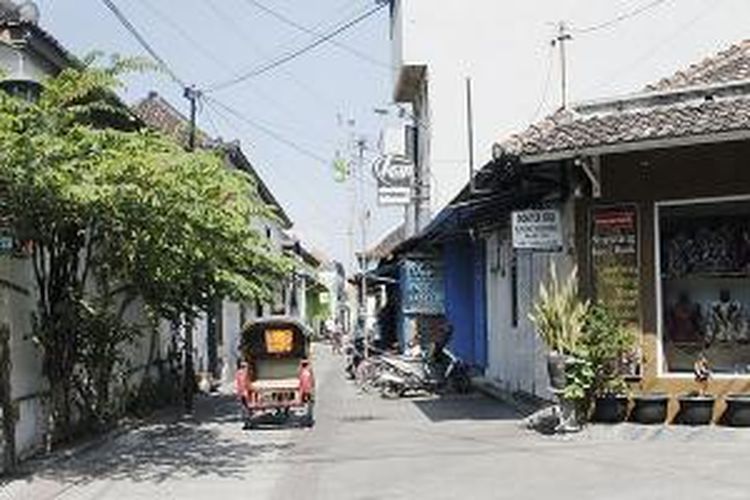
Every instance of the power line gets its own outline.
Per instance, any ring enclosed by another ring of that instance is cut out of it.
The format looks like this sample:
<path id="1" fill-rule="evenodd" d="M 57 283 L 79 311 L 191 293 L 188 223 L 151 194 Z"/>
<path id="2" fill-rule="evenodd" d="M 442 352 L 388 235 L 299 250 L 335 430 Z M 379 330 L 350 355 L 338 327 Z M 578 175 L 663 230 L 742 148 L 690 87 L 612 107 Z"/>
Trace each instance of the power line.
<path id="1" fill-rule="evenodd" d="M 317 216 L 318 221 L 330 223 L 331 219 L 342 214 L 331 212 L 327 212 L 324 208 L 329 208 L 329 205 L 320 205 L 317 200 L 311 197 L 307 186 L 303 186 L 299 183 L 301 178 L 289 175 L 282 167 L 273 171 L 281 174 L 290 184 L 295 184 L 303 188 L 297 191 L 308 200 L 309 204 Z M 242 131 L 219 109 L 207 102 L 207 110 L 211 110 L 239 135 L 242 135 Z"/>
<path id="2" fill-rule="evenodd" d="M 215 92 L 240 83 L 247 80 L 264 74 L 316 48 L 332 38 L 365 20 L 379 11 L 387 4 L 382 3 L 349 21 L 325 35 L 320 37 L 309 44 L 291 52 L 281 57 L 260 66 L 250 71 L 224 82 L 216 84 L 207 88 L 205 92 Z"/>
<path id="3" fill-rule="evenodd" d="M 219 108 L 236 119 L 243 122 L 275 140 L 280 143 L 292 149 L 298 153 L 311 159 L 327 167 L 331 167 L 331 161 L 312 151 L 285 137 L 281 134 L 259 123 L 233 108 L 211 96 L 203 96 L 209 108 L 212 104 Z M 365 177 L 363 181 L 373 186 L 377 186 L 375 182 Z M 215 108 L 214 112 L 219 112 Z"/>
<path id="4" fill-rule="evenodd" d="M 650 59 L 661 50 L 676 36 L 686 33 L 686 30 L 691 27 L 704 18 L 707 13 L 712 14 L 716 12 L 716 5 L 712 0 L 707 0 L 705 7 L 697 12 L 695 15 L 669 32 L 666 36 L 662 37 L 654 44 L 625 66 L 619 68 L 616 72 L 612 73 L 605 78 L 601 80 L 594 86 L 589 88 L 591 92 L 595 91 L 599 88 L 607 89 L 611 87 L 613 83 L 618 82 L 621 76 L 631 71 L 645 61 Z"/>
<path id="5" fill-rule="evenodd" d="M 244 1 L 281 22 L 295 28 L 300 31 L 317 37 L 325 36 L 313 28 L 309 28 L 299 23 L 279 12 L 267 6 L 256 0 L 246 0 Z M 387 68 L 392 69 L 391 65 L 375 58 L 357 49 L 333 39 L 327 39 L 325 41 L 359 58 L 375 65 Z"/>
<path id="6" fill-rule="evenodd" d="M 254 52 L 264 58 L 268 58 L 268 54 L 250 34 L 250 32 L 242 27 L 235 18 L 227 14 L 216 5 L 213 0 L 209 0 L 204 3 L 220 21 L 232 27 L 237 37 L 249 43 Z M 337 108 L 331 97 L 309 84 L 309 82 L 304 82 L 292 72 L 285 69 L 282 71 L 297 87 L 306 92 L 313 98 L 312 102 L 327 110 L 329 109 L 322 101 L 326 101 L 329 107 Z"/>
<path id="7" fill-rule="evenodd" d="M 155 6 L 151 0 L 138 0 L 138 2 L 155 16 L 170 27 L 201 54 L 207 60 L 221 67 L 226 70 L 231 74 L 233 70 L 229 64 L 212 51 L 208 49 L 206 45 L 200 42 L 168 15 Z"/>
<path id="8" fill-rule="evenodd" d="M 122 25 L 126 28 L 142 47 L 158 63 L 162 70 L 168 74 L 172 80 L 179 84 L 183 89 L 189 87 L 170 67 L 166 62 L 145 39 L 134 26 L 120 10 L 112 0 L 102 0 L 103 4 L 111 11 Z"/>
<path id="9" fill-rule="evenodd" d="M 327 164 L 329 163 L 327 159 L 286 138 L 280 134 L 250 118 L 231 107 L 216 99 L 210 96 L 205 96 L 205 99 L 208 104 L 213 104 L 232 116 L 241 121 L 260 131 L 266 135 L 294 150 L 299 153 L 320 163 Z"/>
<path id="10" fill-rule="evenodd" d="M 671 0 L 653 0 L 650 2 L 640 6 L 601 23 L 582 28 L 572 30 L 572 32 L 580 34 L 595 32 L 609 27 L 636 16 Z"/>
<path id="11" fill-rule="evenodd" d="M 531 118 L 530 123 L 534 123 L 543 109 L 547 102 L 547 98 L 552 79 L 553 58 L 554 52 L 554 46 L 550 44 L 547 61 L 546 74 L 543 85 L 541 98 Z"/>

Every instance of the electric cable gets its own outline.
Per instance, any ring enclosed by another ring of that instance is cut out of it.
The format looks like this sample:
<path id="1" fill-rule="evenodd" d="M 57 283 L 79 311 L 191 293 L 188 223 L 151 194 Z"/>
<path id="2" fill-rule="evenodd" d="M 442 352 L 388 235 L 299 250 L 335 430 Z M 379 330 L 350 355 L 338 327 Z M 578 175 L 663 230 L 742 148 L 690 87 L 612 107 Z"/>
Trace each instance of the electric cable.
<path id="1" fill-rule="evenodd" d="M 311 194 L 307 186 L 300 184 L 301 180 L 299 176 L 291 176 L 282 168 L 273 170 L 275 172 L 281 174 L 284 179 L 291 184 L 297 185 L 301 188 L 297 191 L 306 198 L 314 212 L 318 221 L 330 223 L 330 220 L 341 215 L 340 213 L 328 212 L 323 208 L 329 208 L 329 205 L 321 205 L 315 200 L 309 196 Z M 209 102 L 206 102 L 207 108 L 211 110 L 239 135 L 244 133 L 228 118 L 226 114 Z"/>
<path id="2" fill-rule="evenodd" d="M 583 28 L 573 29 L 569 30 L 573 33 L 582 34 L 590 33 L 604 29 L 641 14 L 671 0 L 653 0 L 648 3 L 635 8 L 606 21 Z"/>
<path id="3" fill-rule="evenodd" d="M 125 27 L 138 42 L 145 51 L 157 62 L 160 67 L 170 78 L 184 89 L 188 86 L 170 67 L 166 62 L 146 40 L 116 5 L 113 0 L 102 0 L 104 6 L 113 13 L 123 27 Z"/>
<path id="4" fill-rule="evenodd" d="M 243 74 L 237 76 L 229 80 L 215 84 L 206 88 L 204 92 L 211 93 L 236 85 L 245 81 L 262 75 L 276 68 L 293 60 L 323 44 L 330 39 L 342 33 L 365 20 L 381 10 L 387 4 L 383 3 L 367 11 L 308 44 L 272 61 L 261 65 Z"/>
<path id="5" fill-rule="evenodd" d="M 715 1 L 707 0 L 705 6 L 685 22 L 679 25 L 665 36 L 659 38 L 657 42 L 644 51 L 636 58 L 626 65 L 621 67 L 615 72 L 612 73 L 595 85 L 589 89 L 593 92 L 600 88 L 606 89 L 611 87 L 613 83 L 618 81 L 621 76 L 631 71 L 645 61 L 650 59 L 667 45 L 675 36 L 686 33 L 688 28 L 690 28 L 700 21 L 707 17 L 706 14 L 712 14 L 717 11 Z"/>
<path id="6" fill-rule="evenodd" d="M 554 47 L 550 44 L 548 55 L 546 73 L 542 90 L 542 94 L 539 102 L 535 109 L 535 110 L 529 123 L 534 123 L 546 104 L 549 91 L 551 85 L 552 77 L 551 79 L 554 57 Z"/>
<path id="7" fill-rule="evenodd" d="M 278 142 L 292 149 L 298 153 L 315 161 L 327 167 L 331 165 L 330 161 L 318 154 L 285 137 L 281 134 L 261 124 L 235 109 L 212 96 L 204 95 L 205 100 L 210 107 L 212 103 L 215 107 L 219 108 L 236 119 L 243 122 Z M 361 179 L 370 185 L 377 186 L 375 182 L 365 177 Z"/>
<path id="8" fill-rule="evenodd" d="M 315 29 L 307 27 L 286 16 L 278 11 L 271 8 L 262 3 L 257 0 L 245 0 L 246 3 L 251 5 L 279 21 L 300 31 L 317 37 L 321 37 L 326 36 Z M 392 70 L 392 65 L 379 60 L 357 49 L 334 39 L 327 39 L 325 41 L 359 58 L 375 65 L 387 68 Z"/>
<path id="9" fill-rule="evenodd" d="M 167 25 L 203 56 L 205 60 L 209 61 L 222 68 L 231 74 L 233 70 L 232 66 L 211 50 L 206 45 L 202 43 L 194 37 L 177 22 L 154 5 L 152 1 L 148 0 L 138 0 L 138 3 L 148 10 L 151 14 Z"/>

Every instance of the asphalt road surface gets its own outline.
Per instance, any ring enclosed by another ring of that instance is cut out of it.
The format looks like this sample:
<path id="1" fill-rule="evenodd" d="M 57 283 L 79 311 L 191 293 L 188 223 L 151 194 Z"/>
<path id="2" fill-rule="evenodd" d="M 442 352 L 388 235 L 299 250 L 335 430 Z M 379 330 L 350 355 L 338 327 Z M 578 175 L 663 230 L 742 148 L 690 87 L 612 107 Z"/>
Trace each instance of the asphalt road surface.
<path id="1" fill-rule="evenodd" d="M 326 346 L 316 346 L 315 366 L 318 383 L 317 425 L 311 430 L 292 425 L 282 428 L 270 426 L 243 432 L 236 404 L 230 394 L 199 398 L 194 419 L 166 416 L 118 435 L 69 458 L 26 463 L 27 475 L 0 484 L 0 500 L 91 499 L 303 499 L 556 499 L 750 499 L 750 430 L 669 426 L 641 427 L 632 425 L 594 426 L 575 436 L 545 437 L 521 428 L 518 415 L 504 405 L 480 395 L 384 400 L 375 395 L 361 394 L 343 377 L 343 359 L 332 356 Z"/>

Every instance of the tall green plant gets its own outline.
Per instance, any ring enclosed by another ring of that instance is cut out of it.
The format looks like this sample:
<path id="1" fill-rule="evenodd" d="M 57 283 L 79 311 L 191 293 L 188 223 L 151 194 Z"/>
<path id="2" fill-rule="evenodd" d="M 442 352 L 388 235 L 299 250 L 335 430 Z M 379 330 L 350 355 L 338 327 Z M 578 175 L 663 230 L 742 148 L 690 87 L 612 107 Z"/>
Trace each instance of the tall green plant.
<path id="1" fill-rule="evenodd" d="M 14 232 L 30 249 L 37 296 L 33 335 L 43 354 L 43 371 L 50 383 L 54 421 L 61 436 L 69 432 L 72 405 L 83 401 L 93 413 L 105 412 L 109 377 L 119 358 L 117 352 L 132 336 L 123 323 L 127 307 L 138 297 L 161 316 L 173 320 L 184 316 L 192 317 L 211 306 L 216 296 L 250 300 L 267 297 L 288 267 L 249 223 L 254 218 L 275 216 L 262 201 L 253 181 L 247 175 L 226 168 L 223 158 L 211 152 L 188 153 L 179 144 L 159 134 L 141 129 L 137 120 L 113 97 L 123 72 L 141 68 L 140 62 L 116 58 L 106 67 L 95 66 L 93 57 L 80 69 L 68 69 L 44 83 L 39 98 L 30 102 L 0 92 L 0 183 L 3 187 L 2 215 L 12 222 Z"/>
<path id="2" fill-rule="evenodd" d="M 602 395 L 625 392 L 627 386 L 622 375 L 622 370 L 625 360 L 635 351 L 637 338 L 633 330 L 622 325 L 615 315 L 602 304 L 597 303 L 590 308 L 586 317 L 581 344 L 585 353 L 586 358 L 594 368 L 594 381 L 592 390 L 595 395 Z"/>
<path id="3" fill-rule="evenodd" d="M 582 301 L 578 295 L 577 268 L 573 269 L 564 281 L 560 282 L 555 265 L 551 264 L 549 281 L 540 285 L 539 296 L 529 317 L 535 326 L 538 333 L 551 351 L 563 354 L 572 355 L 576 353 L 584 325 L 589 305 L 588 301 Z"/>

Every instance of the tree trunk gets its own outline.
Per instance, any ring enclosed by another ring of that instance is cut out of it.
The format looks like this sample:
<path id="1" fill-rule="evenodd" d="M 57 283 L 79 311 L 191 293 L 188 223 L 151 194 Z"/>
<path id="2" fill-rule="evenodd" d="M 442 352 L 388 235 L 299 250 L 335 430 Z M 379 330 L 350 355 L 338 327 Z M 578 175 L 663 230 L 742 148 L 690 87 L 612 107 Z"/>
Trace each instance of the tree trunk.
<path id="1" fill-rule="evenodd" d="M 15 436 L 16 417 L 16 413 L 12 398 L 11 385 L 11 373 L 10 330 L 7 324 L 2 324 L 0 327 L 0 407 L 3 415 L 2 422 L 4 442 L 3 464 L 6 473 L 10 473 L 15 470 L 17 463 Z"/>

